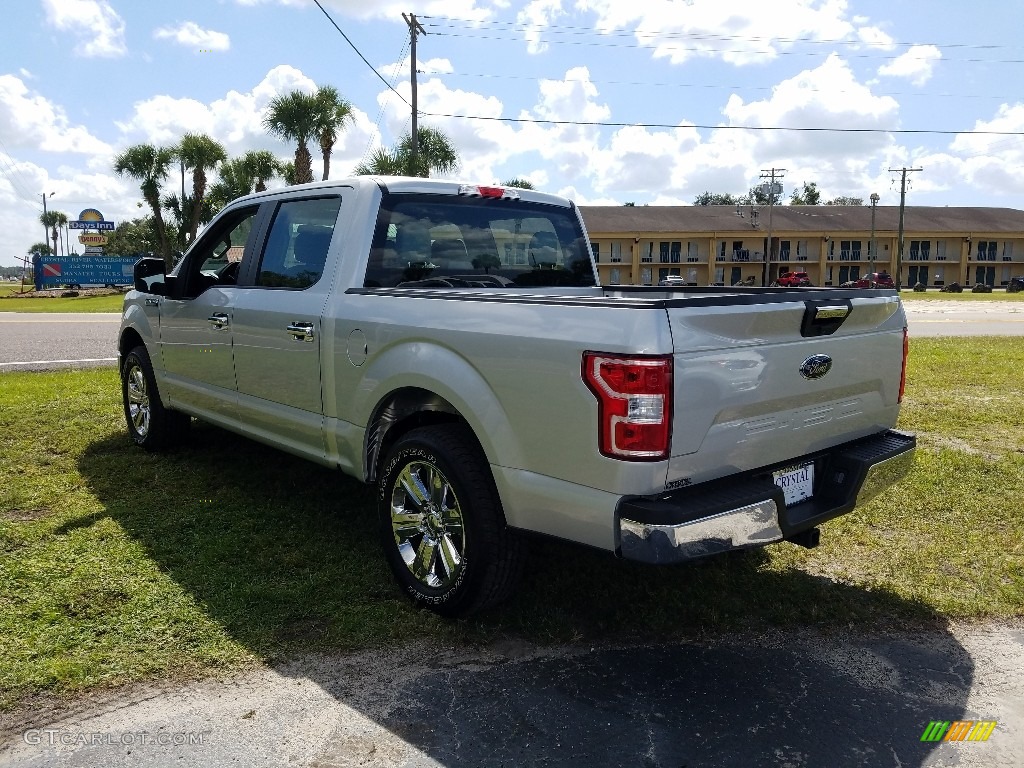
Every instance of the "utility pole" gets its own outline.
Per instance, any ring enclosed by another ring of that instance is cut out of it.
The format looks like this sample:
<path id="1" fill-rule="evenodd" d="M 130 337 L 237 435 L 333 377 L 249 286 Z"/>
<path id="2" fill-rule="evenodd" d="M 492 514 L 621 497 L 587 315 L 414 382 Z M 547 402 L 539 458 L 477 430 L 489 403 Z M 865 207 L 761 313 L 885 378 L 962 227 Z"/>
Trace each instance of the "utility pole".
<path id="1" fill-rule="evenodd" d="M 915 172 L 922 171 L 924 168 L 911 168 L 904 167 L 900 168 L 889 168 L 890 172 L 901 172 L 901 193 L 899 213 L 897 261 L 895 280 L 895 286 L 897 291 L 901 290 L 902 276 L 902 263 L 904 251 L 904 232 L 905 210 L 906 181 L 908 172 Z"/>
<path id="2" fill-rule="evenodd" d="M 417 33 L 427 34 L 416 18 L 415 14 L 401 14 L 409 28 L 410 34 L 411 78 L 411 136 L 412 140 L 410 173 L 415 174 L 418 164 L 418 133 L 417 114 L 418 110 L 417 89 Z"/>
<path id="3" fill-rule="evenodd" d="M 787 169 L 774 167 L 768 170 L 762 170 L 760 174 L 760 178 L 765 179 L 769 179 L 768 186 L 769 208 L 767 246 L 765 253 L 762 274 L 762 286 L 766 286 L 768 282 L 767 278 L 772 251 L 772 225 L 773 221 L 772 217 L 775 197 L 775 190 L 776 178 L 782 179 Z"/>

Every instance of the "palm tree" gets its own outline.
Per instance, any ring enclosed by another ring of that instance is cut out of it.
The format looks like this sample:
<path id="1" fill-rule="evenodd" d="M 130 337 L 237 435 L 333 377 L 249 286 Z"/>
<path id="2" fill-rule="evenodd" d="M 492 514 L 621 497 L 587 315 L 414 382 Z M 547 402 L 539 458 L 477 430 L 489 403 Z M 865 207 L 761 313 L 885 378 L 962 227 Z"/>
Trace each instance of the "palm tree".
<path id="1" fill-rule="evenodd" d="M 323 171 L 322 180 L 328 180 L 330 168 L 330 158 L 339 131 L 352 121 L 352 106 L 350 102 L 343 98 L 334 86 L 320 86 L 314 96 L 316 107 L 315 116 L 315 134 L 319 139 L 323 161 Z"/>
<path id="2" fill-rule="evenodd" d="M 295 183 L 305 183 L 312 182 L 311 157 L 307 144 L 308 140 L 316 134 L 317 125 L 316 121 L 317 107 L 315 96 L 299 91 L 292 91 L 286 94 L 274 97 L 270 102 L 267 114 L 263 121 L 264 128 L 273 135 L 285 140 L 295 141 L 297 145 L 294 158 Z"/>
<path id="3" fill-rule="evenodd" d="M 232 158 L 220 164 L 218 171 L 218 181 L 211 185 L 205 198 L 214 211 L 218 211 L 234 199 L 252 193 L 252 177 L 246 164 L 244 158 Z"/>
<path id="4" fill-rule="evenodd" d="M 172 149 L 145 144 L 137 144 L 129 147 L 115 158 L 114 169 L 118 175 L 131 177 L 140 182 L 140 188 L 144 198 L 151 208 L 159 241 L 160 253 L 164 260 L 168 270 L 173 267 L 173 258 L 161 210 L 160 187 L 167 175 L 175 154 Z"/>
<path id="5" fill-rule="evenodd" d="M 353 172 L 358 175 L 401 175 L 429 177 L 431 173 L 451 173 L 458 169 L 460 163 L 458 154 L 447 135 L 438 129 L 429 127 L 422 127 L 417 130 L 419 138 L 415 166 L 413 162 L 411 133 L 405 134 L 395 148 L 388 150 L 381 148 L 376 151 L 369 161 L 359 164 Z"/>
<path id="6" fill-rule="evenodd" d="M 62 253 L 66 255 L 69 251 L 68 244 L 68 236 L 67 227 L 69 222 L 69 218 L 64 212 L 56 211 L 57 214 L 56 219 L 57 226 L 61 233 L 62 237 L 61 243 Z"/>
<path id="7" fill-rule="evenodd" d="M 460 161 L 457 151 L 448 136 L 438 129 L 425 126 L 418 129 L 417 153 L 415 167 L 412 162 L 412 152 L 413 146 L 411 133 L 405 134 L 399 143 L 399 153 L 408 159 L 409 176 L 429 177 L 431 172 L 443 174 L 451 173 L 459 169 Z"/>
<path id="8" fill-rule="evenodd" d="M 203 223 L 204 203 L 207 187 L 207 171 L 212 170 L 227 159 L 226 151 L 222 145 L 205 134 L 186 133 L 175 150 L 184 167 L 192 170 L 193 182 L 193 194 L 187 201 L 190 209 L 181 213 L 187 214 L 187 227 L 188 243 L 194 242 L 200 223 Z M 186 200 L 181 200 L 184 209 Z M 186 222 L 179 222 L 180 226 Z"/>
<path id="9" fill-rule="evenodd" d="M 55 210 L 49 210 L 39 216 L 40 223 L 51 233 L 50 236 L 53 243 L 52 252 L 55 256 L 57 254 L 58 230 L 59 222 L 61 214 Z"/>
<path id="10" fill-rule="evenodd" d="M 532 190 L 536 189 L 533 183 L 526 179 L 518 177 L 514 177 L 501 183 L 503 187 L 512 187 L 521 189 Z"/>
<path id="11" fill-rule="evenodd" d="M 362 162 L 355 167 L 353 173 L 357 175 L 381 175 L 392 176 L 405 175 L 407 171 L 407 161 L 391 151 L 384 148 L 378 148 L 368 161 Z"/>
<path id="12" fill-rule="evenodd" d="M 264 150 L 252 150 L 245 153 L 241 159 L 242 164 L 248 176 L 255 184 L 255 189 L 250 191 L 261 192 L 267 189 L 266 182 L 283 172 L 281 164 L 271 152 Z M 325 158 L 325 171 L 324 178 L 327 178 L 327 165 L 329 161 Z"/>

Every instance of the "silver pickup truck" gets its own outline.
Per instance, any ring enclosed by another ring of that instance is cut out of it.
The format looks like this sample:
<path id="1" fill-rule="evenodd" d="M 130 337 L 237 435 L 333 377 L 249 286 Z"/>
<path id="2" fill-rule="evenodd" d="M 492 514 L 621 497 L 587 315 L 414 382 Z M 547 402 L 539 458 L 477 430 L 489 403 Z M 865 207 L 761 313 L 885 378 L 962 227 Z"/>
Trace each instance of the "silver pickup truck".
<path id="1" fill-rule="evenodd" d="M 444 615 L 464 615 L 507 598 L 521 573 L 527 532 L 550 535 L 644 562 L 671 563 L 784 540 L 814 547 L 822 522 L 850 511 L 901 477 L 912 463 L 916 438 L 894 430 L 904 387 L 908 332 L 900 300 L 894 291 L 784 288 L 600 287 L 581 217 L 571 201 L 538 192 L 422 179 L 361 177 L 285 188 L 237 199 L 220 213 L 168 275 L 157 258 L 137 263 L 134 290 L 126 296 L 118 344 L 127 431 L 138 445 L 153 451 L 171 445 L 195 417 L 376 484 L 383 549 L 398 582 L 414 601 Z"/>

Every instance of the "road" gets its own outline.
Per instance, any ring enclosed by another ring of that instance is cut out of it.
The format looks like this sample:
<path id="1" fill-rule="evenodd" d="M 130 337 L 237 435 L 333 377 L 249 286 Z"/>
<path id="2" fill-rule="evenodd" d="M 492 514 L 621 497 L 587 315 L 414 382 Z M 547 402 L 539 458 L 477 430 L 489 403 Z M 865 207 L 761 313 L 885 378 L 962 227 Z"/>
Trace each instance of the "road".
<path id="1" fill-rule="evenodd" d="M 0 312 L 0 372 L 18 370 L 39 370 L 116 364 L 116 338 L 121 315 L 115 313 L 34 313 Z"/>
<path id="2" fill-rule="evenodd" d="M 0 372 L 14 370 L 39 370 L 114 364 L 116 359 L 116 338 L 120 315 L 115 313 L 77 314 L 8 313 L 0 311 Z M 917 301 L 905 302 L 911 337 L 1002 335 L 1024 335 L 1024 303 L 995 302 Z"/>

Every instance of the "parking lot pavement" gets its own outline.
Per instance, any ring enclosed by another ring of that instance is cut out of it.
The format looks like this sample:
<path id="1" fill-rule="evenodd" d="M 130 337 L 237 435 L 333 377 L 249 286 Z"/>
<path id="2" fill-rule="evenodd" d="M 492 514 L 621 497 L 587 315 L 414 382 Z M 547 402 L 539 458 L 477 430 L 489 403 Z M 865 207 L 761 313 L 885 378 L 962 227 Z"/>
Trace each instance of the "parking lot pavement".
<path id="1" fill-rule="evenodd" d="M 359 655 L 304 657 L 271 669 L 260 668 L 230 680 L 196 682 L 170 690 L 139 686 L 53 719 L 29 712 L 0 720 L 9 742 L 0 752 L 3 766 L 316 766 L 613 766 L 1019 766 L 1024 763 L 1024 623 L 961 627 L 902 634 L 784 631 L 637 647 L 538 647 L 510 640 L 468 653 L 415 644 Z M 931 721 L 996 722 L 987 741 L 921 741 Z"/>

